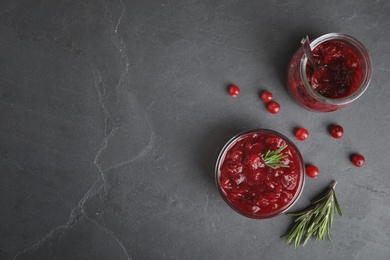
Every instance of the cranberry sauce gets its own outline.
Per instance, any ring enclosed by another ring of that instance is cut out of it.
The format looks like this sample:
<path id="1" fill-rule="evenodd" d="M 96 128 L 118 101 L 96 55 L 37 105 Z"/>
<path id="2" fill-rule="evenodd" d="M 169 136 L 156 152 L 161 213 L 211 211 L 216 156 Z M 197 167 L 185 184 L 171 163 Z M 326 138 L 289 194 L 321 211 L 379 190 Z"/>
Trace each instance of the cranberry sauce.
<path id="1" fill-rule="evenodd" d="M 258 130 L 245 133 L 239 136 L 230 143 L 222 152 L 220 157 L 217 172 L 217 180 L 221 193 L 232 207 L 243 215 L 254 218 L 266 218 L 275 216 L 287 210 L 295 201 L 302 190 L 304 180 L 303 167 L 303 160 L 297 148 L 285 138 L 275 132 L 268 130 Z M 274 169 L 268 166 L 264 163 L 263 158 L 268 151 L 274 151 L 286 145 L 288 146 L 281 153 L 287 156 L 281 160 L 281 163 L 288 166 Z"/>
<path id="2" fill-rule="evenodd" d="M 364 93 L 368 86 L 371 78 L 372 69 L 370 56 L 366 48 L 356 39 L 348 35 L 336 33 L 328 33 L 313 40 L 310 45 L 316 62 L 316 70 L 314 71 L 312 65 L 307 59 L 301 48 L 298 49 L 290 61 L 287 71 L 287 88 L 290 94 L 304 107 L 310 110 L 321 112 L 331 112 L 342 108 L 348 105 L 358 98 Z"/>
<path id="3" fill-rule="evenodd" d="M 357 90 L 361 81 L 362 72 L 361 63 L 357 54 L 346 44 L 340 41 L 334 40 L 323 42 L 313 50 L 313 55 L 315 59 L 318 69 L 314 72 L 309 62 L 306 71 L 309 82 L 314 90 L 321 95 L 325 97 L 335 99 L 348 97 Z"/>

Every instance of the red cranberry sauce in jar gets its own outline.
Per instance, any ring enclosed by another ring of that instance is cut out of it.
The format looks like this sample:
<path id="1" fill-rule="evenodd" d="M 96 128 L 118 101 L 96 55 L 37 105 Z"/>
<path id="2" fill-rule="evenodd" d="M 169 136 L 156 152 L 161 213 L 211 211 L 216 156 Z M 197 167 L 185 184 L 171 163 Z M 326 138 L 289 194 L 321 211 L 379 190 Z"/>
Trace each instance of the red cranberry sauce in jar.
<path id="1" fill-rule="evenodd" d="M 357 90 L 361 81 L 362 71 L 360 60 L 358 56 L 348 45 L 341 41 L 335 40 L 323 42 L 312 51 L 318 68 L 315 72 L 309 62 L 307 65 L 306 71 L 308 80 L 314 90 L 321 95 L 325 97 L 335 99 L 348 97 Z"/>
<path id="2" fill-rule="evenodd" d="M 302 189 L 303 182 L 302 165 L 302 159 L 293 146 L 271 131 L 265 131 L 263 132 L 250 132 L 241 136 L 227 149 L 220 165 L 218 179 L 220 188 L 227 201 L 239 212 L 247 216 L 255 218 L 263 218 L 275 216 L 287 210 L 295 201 Z M 281 153 L 288 156 L 280 161 L 289 168 L 281 167 L 274 169 L 266 165 L 262 159 L 269 150 L 274 151 L 285 145 L 288 145 Z"/>
<path id="3" fill-rule="evenodd" d="M 368 51 L 359 41 L 348 35 L 335 33 L 330 33 L 319 37 L 312 41 L 310 45 L 316 62 L 317 71 L 313 71 L 312 65 L 308 61 L 301 48 L 299 48 L 290 61 L 287 71 L 287 88 L 290 93 L 301 105 L 310 110 L 321 112 L 329 112 L 334 111 L 346 106 L 358 98 L 364 93 L 368 86 L 371 78 L 371 60 Z"/>

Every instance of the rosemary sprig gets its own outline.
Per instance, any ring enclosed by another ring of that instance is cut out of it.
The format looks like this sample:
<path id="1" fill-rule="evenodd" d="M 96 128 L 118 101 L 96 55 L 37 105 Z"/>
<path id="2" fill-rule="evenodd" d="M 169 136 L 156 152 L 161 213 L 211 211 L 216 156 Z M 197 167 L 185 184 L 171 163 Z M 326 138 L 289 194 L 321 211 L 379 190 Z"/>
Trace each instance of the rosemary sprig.
<path id="1" fill-rule="evenodd" d="M 274 151 L 268 150 L 264 157 L 262 158 L 265 164 L 273 169 L 278 169 L 276 168 L 282 167 L 289 168 L 289 165 L 284 164 L 280 162 L 280 160 L 287 157 L 289 155 L 283 155 L 281 152 L 288 146 L 286 145 L 285 145 Z"/>
<path id="2" fill-rule="evenodd" d="M 343 214 L 334 190 L 337 183 L 335 180 L 331 185 L 329 190 L 324 194 L 314 199 L 311 206 L 307 209 L 296 213 L 289 213 L 286 215 L 296 217 L 294 226 L 288 234 L 281 236 L 287 239 L 287 245 L 294 240 L 294 245 L 296 249 L 299 246 L 303 237 L 305 237 L 303 241 L 303 246 L 305 246 L 311 236 L 316 236 L 316 239 L 324 240 L 326 235 L 333 244 L 333 242 L 330 236 L 330 230 L 333 224 L 334 214 L 336 210 L 342 218 Z"/>

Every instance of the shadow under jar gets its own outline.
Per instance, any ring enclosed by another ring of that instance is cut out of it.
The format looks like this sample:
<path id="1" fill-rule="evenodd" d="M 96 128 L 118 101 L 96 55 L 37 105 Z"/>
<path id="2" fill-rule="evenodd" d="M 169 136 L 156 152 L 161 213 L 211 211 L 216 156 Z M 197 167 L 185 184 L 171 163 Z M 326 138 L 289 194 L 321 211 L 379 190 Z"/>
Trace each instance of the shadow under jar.
<path id="1" fill-rule="evenodd" d="M 366 48 L 357 40 L 349 35 L 335 33 L 331 33 L 319 37 L 314 40 L 310 44 L 314 58 L 316 62 L 316 67 L 315 71 L 300 47 L 293 56 L 288 66 L 287 73 L 287 87 L 290 94 L 304 107 L 310 110 L 318 112 L 329 112 L 337 110 L 349 104 L 358 98 L 364 93 L 368 86 L 371 78 L 372 68 L 370 56 Z"/>
<path id="2" fill-rule="evenodd" d="M 228 141 L 221 151 L 216 164 L 215 173 L 215 178 L 218 189 L 225 202 L 234 210 L 243 215 L 250 218 L 261 219 L 274 217 L 286 211 L 293 206 L 299 197 L 303 189 L 305 168 L 303 159 L 297 147 L 286 137 L 275 131 L 263 129 L 254 129 L 238 134 Z M 275 168 L 267 166 L 264 160 L 267 151 L 275 151 L 285 146 L 285 148 L 279 153 L 285 157 L 279 161 L 285 166 Z"/>

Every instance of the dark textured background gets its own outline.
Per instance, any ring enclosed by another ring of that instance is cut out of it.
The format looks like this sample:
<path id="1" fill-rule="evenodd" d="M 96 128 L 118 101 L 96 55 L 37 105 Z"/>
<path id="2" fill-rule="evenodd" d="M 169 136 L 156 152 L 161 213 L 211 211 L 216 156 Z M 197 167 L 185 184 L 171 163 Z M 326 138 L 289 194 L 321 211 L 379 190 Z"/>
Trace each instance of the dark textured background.
<path id="1" fill-rule="evenodd" d="M 0 259 L 17 259 L 388 259 L 390 252 L 389 154 L 390 146 L 390 90 L 389 85 L 390 1 L 235 1 L 231 0 L 201 1 L 133 1 L 119 0 L 25 1 L 0 1 L 0 119 Z M 296 142 L 307 163 L 315 163 L 322 170 L 318 179 L 307 179 L 305 188 L 294 210 L 303 208 L 334 179 L 338 180 L 337 193 L 345 214 L 343 218 L 336 216 L 332 234 L 334 242 L 310 241 L 306 247 L 295 250 L 279 237 L 291 227 L 291 219 L 284 215 L 269 220 L 254 220 L 243 217 L 231 210 L 220 197 L 214 183 L 213 172 L 217 154 L 225 142 L 240 131 L 260 127 L 274 129 L 295 140 L 292 132 L 296 126 L 304 126 L 312 133 L 306 142 Z M 309 112 L 298 106 L 288 95 L 284 85 L 286 65 L 304 35 L 316 37 L 329 32 L 342 32 L 356 37 L 369 49 L 373 63 L 373 77 L 368 90 L 361 98 L 343 110 L 326 114 Z M 257 95 L 265 89 L 272 91 L 283 108 L 278 116 L 269 114 Z M 330 137 L 327 129 L 332 122 L 344 125 L 345 135 L 340 141 Z M 349 161 L 351 153 L 360 152 L 366 156 L 366 166 L 355 168 Z M 243 93 L 237 98 L 231 98 L 227 92 L 227 84 L 239 84 Z"/>

